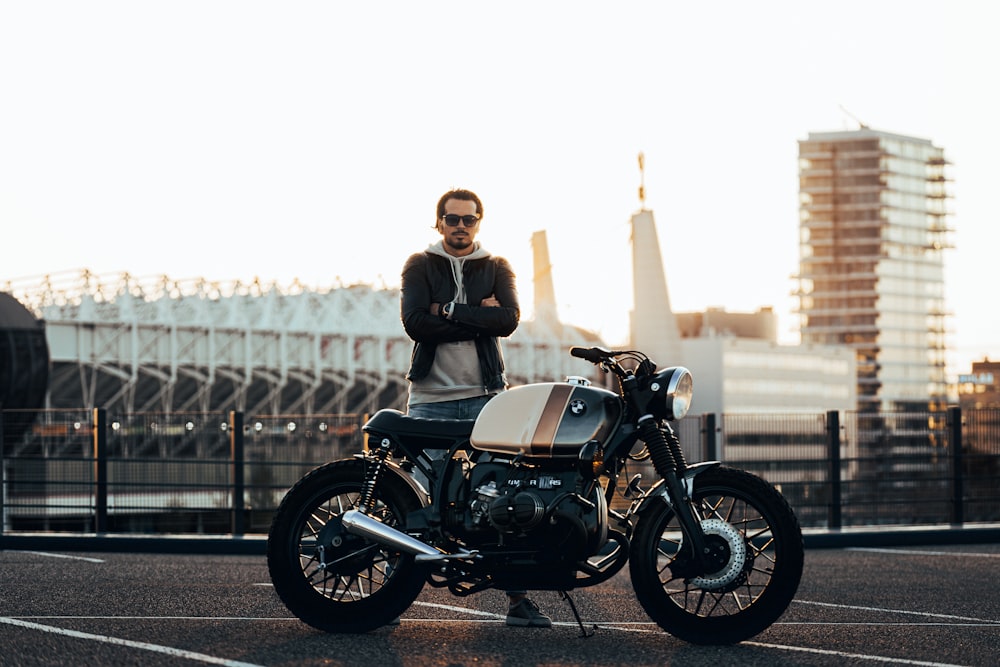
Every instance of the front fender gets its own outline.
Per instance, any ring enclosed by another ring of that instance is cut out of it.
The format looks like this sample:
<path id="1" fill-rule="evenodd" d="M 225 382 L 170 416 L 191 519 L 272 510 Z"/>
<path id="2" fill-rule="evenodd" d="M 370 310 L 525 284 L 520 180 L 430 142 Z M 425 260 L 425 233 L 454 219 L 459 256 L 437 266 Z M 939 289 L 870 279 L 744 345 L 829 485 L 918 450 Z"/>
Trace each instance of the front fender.
<path id="1" fill-rule="evenodd" d="M 665 502 L 668 506 L 672 504 L 664 486 L 664 480 L 660 479 L 655 483 L 645 495 L 636 509 L 635 514 L 641 514 L 656 503 L 661 502 Z M 687 467 L 684 477 L 684 482 L 686 490 L 689 495 L 693 493 L 693 481 L 696 476 L 708 470 L 712 469 L 721 465 L 721 461 L 705 461 Z"/>

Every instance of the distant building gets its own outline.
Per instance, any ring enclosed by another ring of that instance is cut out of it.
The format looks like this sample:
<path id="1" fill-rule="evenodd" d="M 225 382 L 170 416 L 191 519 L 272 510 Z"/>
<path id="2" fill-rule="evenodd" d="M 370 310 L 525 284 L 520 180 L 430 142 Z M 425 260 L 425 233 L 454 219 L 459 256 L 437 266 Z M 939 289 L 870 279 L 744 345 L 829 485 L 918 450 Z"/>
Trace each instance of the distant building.
<path id="1" fill-rule="evenodd" d="M 694 373 L 696 388 L 692 406 L 699 413 L 746 413 L 821 414 L 829 410 L 852 411 L 856 404 L 855 382 L 856 368 L 853 354 L 849 348 L 817 345 L 780 345 L 772 341 L 730 337 L 685 338 L 682 342 L 684 364 Z"/>
<path id="2" fill-rule="evenodd" d="M 959 405 L 962 411 L 964 427 L 964 440 L 967 450 L 974 454 L 997 452 L 997 444 L 1000 440 L 1000 362 L 985 359 L 980 362 L 974 362 L 970 373 L 959 375 Z"/>
<path id="3" fill-rule="evenodd" d="M 25 307 L 42 319 L 51 362 L 44 407 L 56 409 L 103 407 L 112 414 L 245 411 L 248 415 L 366 413 L 385 407 L 404 409 L 407 392 L 405 374 L 413 347 L 400 322 L 399 290 L 359 284 L 314 291 L 297 284 L 284 288 L 274 285 L 171 280 L 167 278 L 140 279 L 126 274 L 104 277 L 85 272 L 56 281 L 44 277 L 14 289 Z M 503 345 L 511 384 L 559 380 L 571 374 L 603 379 L 595 368 L 567 354 L 570 344 L 603 344 L 594 333 L 549 321 L 525 321 Z"/>
<path id="4" fill-rule="evenodd" d="M 948 191 L 943 150 L 926 140 L 862 128 L 855 131 L 812 133 L 799 144 L 800 206 L 800 238 L 799 305 L 801 339 L 804 344 L 849 346 L 857 357 L 859 411 L 936 410 L 947 404 L 947 394 L 943 251 L 948 247 Z"/>
<path id="5" fill-rule="evenodd" d="M 676 313 L 676 319 L 682 338 L 693 338 L 723 336 L 731 336 L 741 338 L 751 338 L 777 343 L 777 317 L 772 307 L 765 306 L 752 313 L 730 312 L 718 307 L 712 307 L 702 312 Z"/>
<path id="6" fill-rule="evenodd" d="M 670 308 L 665 276 L 652 211 L 642 210 L 632 216 L 632 230 L 635 285 L 630 347 L 644 351 L 659 364 L 683 365 L 693 372 L 695 387 L 692 409 L 694 413 L 725 413 L 748 412 L 822 414 L 830 410 L 854 410 L 856 406 L 856 368 L 853 351 L 849 347 L 811 344 L 799 346 L 777 344 L 777 320 L 772 308 L 764 307 L 753 313 L 732 313 L 716 307 L 702 312 L 674 314 Z"/>
<path id="7" fill-rule="evenodd" d="M 959 404 L 962 409 L 1000 408 L 1000 362 L 985 360 L 973 363 L 971 373 L 961 374 L 959 378 Z"/>

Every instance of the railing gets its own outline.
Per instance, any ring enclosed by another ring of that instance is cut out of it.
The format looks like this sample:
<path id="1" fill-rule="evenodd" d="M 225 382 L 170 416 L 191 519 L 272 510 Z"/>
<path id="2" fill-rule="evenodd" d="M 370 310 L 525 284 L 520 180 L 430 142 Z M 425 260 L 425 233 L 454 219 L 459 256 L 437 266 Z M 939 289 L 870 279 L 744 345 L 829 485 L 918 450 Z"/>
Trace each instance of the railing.
<path id="1" fill-rule="evenodd" d="M 161 534 L 230 534 L 236 536 L 267 531 L 271 515 L 286 490 L 310 469 L 324 462 L 349 455 L 359 447 L 365 415 L 279 416 L 255 417 L 246 421 L 243 414 L 174 413 L 170 415 L 143 413 L 126 418 L 109 417 L 103 409 L 73 411 L 43 411 L 15 441 L 5 437 L 0 448 L 3 476 L 0 512 L 4 533 L 34 531 Z M 24 414 L 7 411 L 0 413 L 6 424 L 24 424 Z"/>
<path id="2" fill-rule="evenodd" d="M 110 416 L 103 409 L 0 413 L 0 470 L 3 474 L 0 501 L 0 534 L 67 533 L 240 536 L 266 533 L 272 515 L 286 490 L 309 469 L 330 460 L 349 456 L 361 449 L 364 415 L 317 415 L 245 416 L 241 413 L 140 413 L 127 418 Z M 710 414 L 687 418 L 676 427 L 689 461 L 722 460 L 728 465 L 757 473 L 780 488 L 795 509 L 804 527 L 842 528 L 847 526 L 953 524 L 1000 521 L 1000 410 L 963 411 L 953 407 L 945 413 L 829 413 L 814 415 Z M 628 476 L 637 471 L 652 480 L 648 462 L 631 463 Z"/>

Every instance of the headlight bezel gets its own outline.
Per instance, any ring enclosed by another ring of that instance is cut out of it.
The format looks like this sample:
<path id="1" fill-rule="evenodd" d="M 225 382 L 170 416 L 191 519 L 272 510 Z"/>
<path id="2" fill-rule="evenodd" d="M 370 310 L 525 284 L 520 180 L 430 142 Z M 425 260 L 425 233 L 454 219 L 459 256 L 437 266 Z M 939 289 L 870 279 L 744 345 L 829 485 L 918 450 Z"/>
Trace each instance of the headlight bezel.
<path id="1" fill-rule="evenodd" d="M 687 368 L 680 366 L 665 369 L 656 373 L 651 380 L 649 387 L 654 393 L 659 408 L 658 412 L 662 411 L 662 418 L 671 421 L 678 421 L 684 418 L 690 410 L 693 393 L 693 376 Z"/>

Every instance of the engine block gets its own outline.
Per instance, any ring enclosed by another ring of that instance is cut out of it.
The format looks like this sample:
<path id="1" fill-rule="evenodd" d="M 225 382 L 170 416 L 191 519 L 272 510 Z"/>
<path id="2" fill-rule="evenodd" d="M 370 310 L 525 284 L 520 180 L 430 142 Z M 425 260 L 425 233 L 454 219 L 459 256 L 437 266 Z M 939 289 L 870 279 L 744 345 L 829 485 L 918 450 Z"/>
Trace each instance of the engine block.
<path id="1" fill-rule="evenodd" d="M 595 484 L 585 499 L 577 471 L 566 469 L 554 470 L 548 467 L 500 462 L 485 462 L 468 469 L 464 489 L 468 502 L 454 505 L 466 508 L 454 519 L 462 524 L 450 527 L 458 532 L 472 545 L 497 544 L 520 548 L 542 547 L 568 549 L 575 558 L 587 556 L 583 552 L 598 548 L 607 537 L 607 508 L 601 487 Z"/>

